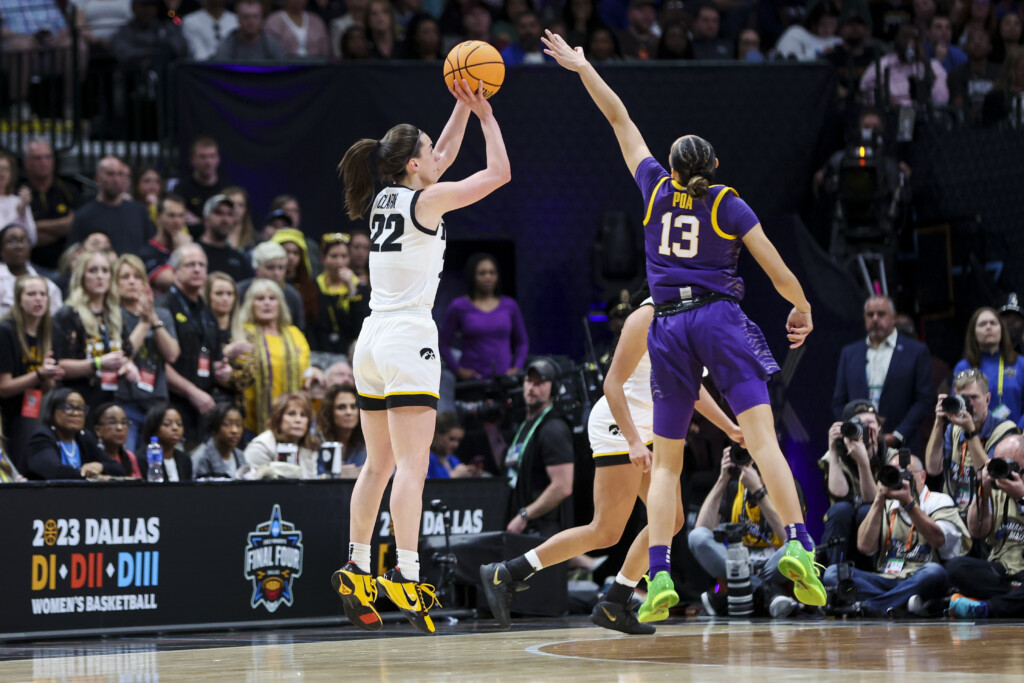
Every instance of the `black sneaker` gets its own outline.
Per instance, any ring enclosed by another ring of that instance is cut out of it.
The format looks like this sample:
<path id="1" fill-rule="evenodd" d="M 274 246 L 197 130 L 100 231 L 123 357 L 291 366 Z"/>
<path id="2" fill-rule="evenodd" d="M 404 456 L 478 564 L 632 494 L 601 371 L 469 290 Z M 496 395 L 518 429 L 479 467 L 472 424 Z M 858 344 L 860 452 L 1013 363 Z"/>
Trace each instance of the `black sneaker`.
<path id="1" fill-rule="evenodd" d="M 596 604 L 591 614 L 591 622 L 606 629 L 614 630 L 628 634 L 652 634 L 656 632 L 656 628 L 652 625 L 639 622 L 635 613 L 625 604 L 603 601 Z"/>
<path id="2" fill-rule="evenodd" d="M 510 606 L 513 593 L 528 589 L 525 582 L 513 580 L 505 562 L 498 562 L 480 566 L 480 572 L 481 584 L 489 606 L 494 617 L 501 629 L 506 630 L 511 628 Z"/>
<path id="3" fill-rule="evenodd" d="M 341 598 L 346 616 L 352 624 L 364 630 L 371 631 L 379 631 L 382 626 L 382 619 L 373 604 L 377 597 L 377 586 L 372 575 L 360 570 L 355 563 L 350 562 L 333 574 L 331 580 L 334 590 Z"/>
<path id="4" fill-rule="evenodd" d="M 432 634 L 436 631 L 432 620 L 428 613 L 433 606 L 441 606 L 436 597 L 434 586 L 425 583 L 415 582 L 407 579 L 403 576 L 398 568 L 393 568 L 376 580 L 387 596 L 416 628 L 425 633 Z"/>

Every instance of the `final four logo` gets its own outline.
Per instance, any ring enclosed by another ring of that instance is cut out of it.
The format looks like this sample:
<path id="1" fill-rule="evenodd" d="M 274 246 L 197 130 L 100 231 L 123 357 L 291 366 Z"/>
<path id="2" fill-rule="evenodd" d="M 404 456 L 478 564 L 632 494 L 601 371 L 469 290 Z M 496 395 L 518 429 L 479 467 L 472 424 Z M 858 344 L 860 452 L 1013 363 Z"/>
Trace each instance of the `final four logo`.
<path id="1" fill-rule="evenodd" d="M 253 582 L 251 606 L 254 610 L 262 603 L 269 612 L 274 612 L 282 604 L 291 606 L 293 602 L 293 579 L 301 575 L 303 550 L 302 541 L 302 532 L 295 529 L 294 525 L 281 519 L 280 505 L 274 504 L 270 520 L 258 525 L 255 531 L 248 534 L 248 543 L 245 550 L 245 577 Z"/>

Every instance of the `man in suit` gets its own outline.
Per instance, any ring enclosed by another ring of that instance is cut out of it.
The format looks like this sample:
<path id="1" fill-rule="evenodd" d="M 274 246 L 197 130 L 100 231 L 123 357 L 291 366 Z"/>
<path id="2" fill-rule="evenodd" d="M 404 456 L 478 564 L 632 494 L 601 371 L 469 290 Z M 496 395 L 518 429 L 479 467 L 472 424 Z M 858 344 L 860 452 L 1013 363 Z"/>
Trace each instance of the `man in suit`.
<path id="1" fill-rule="evenodd" d="M 850 344 L 842 348 L 833 400 L 834 414 L 838 420 L 845 405 L 852 399 L 867 396 L 878 408 L 878 413 L 883 419 L 883 436 L 885 445 L 893 448 L 908 447 L 915 453 L 921 453 L 921 444 L 918 432 L 921 424 L 933 411 L 930 352 L 924 344 L 898 333 L 895 328 L 895 306 L 889 297 L 873 296 L 866 301 L 864 310 L 867 338 Z"/>

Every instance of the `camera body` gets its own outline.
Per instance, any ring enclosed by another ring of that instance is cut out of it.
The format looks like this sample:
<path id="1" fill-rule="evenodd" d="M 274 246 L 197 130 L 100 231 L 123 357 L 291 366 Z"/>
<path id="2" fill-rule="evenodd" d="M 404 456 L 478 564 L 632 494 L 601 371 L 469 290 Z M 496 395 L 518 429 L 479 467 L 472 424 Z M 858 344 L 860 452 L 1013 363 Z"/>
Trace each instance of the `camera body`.
<path id="1" fill-rule="evenodd" d="M 842 423 L 840 430 L 841 435 L 845 438 L 853 441 L 860 440 L 867 446 L 868 440 L 868 429 L 866 424 L 858 417 L 854 417 Z"/>
<path id="2" fill-rule="evenodd" d="M 748 450 L 735 442 L 731 442 L 730 447 L 730 458 L 733 464 L 729 469 L 730 475 L 735 476 L 740 474 L 741 468 L 750 464 L 753 460 L 751 455 Z"/>
<path id="3" fill-rule="evenodd" d="M 942 411 L 948 415 L 955 415 L 965 410 L 973 417 L 973 411 L 972 404 L 962 396 L 958 394 L 951 394 L 942 399 L 941 404 Z"/>
<path id="4" fill-rule="evenodd" d="M 913 478 L 913 474 L 908 469 L 911 454 L 910 449 L 899 449 L 899 467 L 887 464 L 880 468 L 877 477 L 877 481 L 884 486 L 891 490 L 901 490 L 907 481 L 912 491 L 914 489 Z"/>
<path id="5" fill-rule="evenodd" d="M 997 480 L 1004 480 L 1009 478 L 1011 474 L 1015 473 L 1019 475 L 1021 471 L 1020 465 L 1016 461 L 998 458 L 992 458 L 987 465 L 987 470 L 991 478 Z"/>
<path id="6" fill-rule="evenodd" d="M 713 537 L 716 542 L 720 543 L 741 544 L 747 532 L 746 526 L 741 523 L 721 523 L 713 531 Z"/>

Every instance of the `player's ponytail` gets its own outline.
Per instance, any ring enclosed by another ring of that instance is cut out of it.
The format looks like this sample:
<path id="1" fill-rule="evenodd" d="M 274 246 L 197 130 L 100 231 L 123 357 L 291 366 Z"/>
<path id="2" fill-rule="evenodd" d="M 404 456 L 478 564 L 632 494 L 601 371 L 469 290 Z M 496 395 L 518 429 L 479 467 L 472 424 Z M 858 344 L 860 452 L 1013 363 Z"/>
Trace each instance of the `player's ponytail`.
<path id="1" fill-rule="evenodd" d="M 710 184 L 710 180 L 702 175 L 695 175 L 690 177 L 686 186 L 686 190 L 689 195 L 695 199 L 700 199 L 707 195 Z"/>
<path id="2" fill-rule="evenodd" d="M 373 194 L 374 182 L 371 160 L 375 155 L 378 170 L 382 178 L 393 183 L 400 182 L 406 174 L 406 167 L 409 161 L 419 153 L 421 132 L 414 126 L 407 124 L 400 124 L 390 129 L 382 140 L 362 139 L 351 146 L 339 164 L 338 170 L 346 185 L 345 204 L 349 218 L 354 220 L 362 217 Z"/>
<path id="3" fill-rule="evenodd" d="M 682 182 L 686 184 L 686 192 L 695 199 L 701 199 L 707 195 L 717 165 L 717 161 L 713 148 L 709 142 L 698 136 L 688 135 L 678 139 L 673 143 L 670 153 L 670 167 L 677 172 Z"/>

